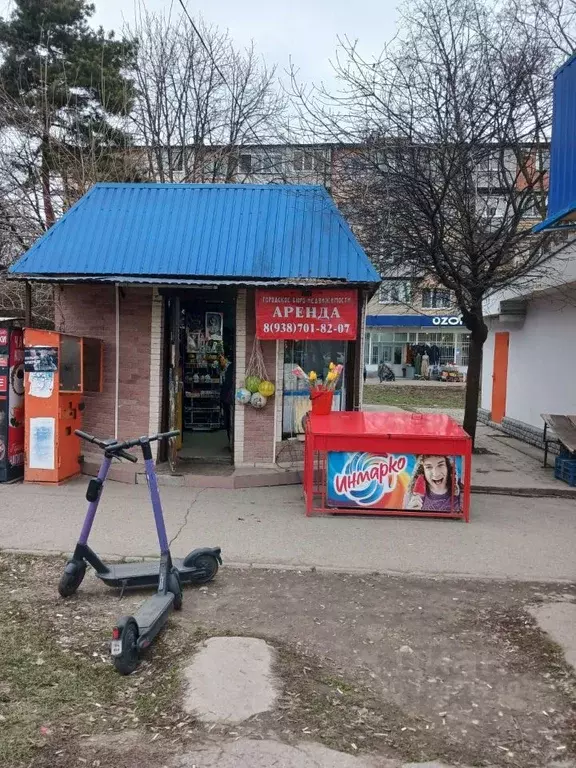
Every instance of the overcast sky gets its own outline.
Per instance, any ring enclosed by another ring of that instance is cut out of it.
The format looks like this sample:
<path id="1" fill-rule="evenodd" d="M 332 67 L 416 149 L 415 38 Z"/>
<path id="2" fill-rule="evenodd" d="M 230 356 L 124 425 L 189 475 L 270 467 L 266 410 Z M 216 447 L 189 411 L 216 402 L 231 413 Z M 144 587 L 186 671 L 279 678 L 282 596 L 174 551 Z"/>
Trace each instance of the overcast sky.
<path id="1" fill-rule="evenodd" d="M 398 0 L 187 0 L 188 11 L 194 16 L 201 14 L 207 22 L 228 29 L 238 45 L 242 46 L 254 41 L 258 50 L 269 63 L 277 63 L 282 71 L 288 67 L 290 56 L 299 69 L 303 80 L 310 82 L 330 81 L 331 73 L 329 59 L 333 57 L 339 35 L 360 40 L 362 51 L 368 56 L 377 55 L 393 34 Z M 124 20 L 129 21 L 134 18 L 134 0 L 92 0 L 96 7 L 95 22 L 105 27 L 120 30 Z M 150 10 L 178 10 L 180 0 L 142 0 Z M 0 11 L 3 15 L 11 4 L 10 0 L 0 0 Z"/>

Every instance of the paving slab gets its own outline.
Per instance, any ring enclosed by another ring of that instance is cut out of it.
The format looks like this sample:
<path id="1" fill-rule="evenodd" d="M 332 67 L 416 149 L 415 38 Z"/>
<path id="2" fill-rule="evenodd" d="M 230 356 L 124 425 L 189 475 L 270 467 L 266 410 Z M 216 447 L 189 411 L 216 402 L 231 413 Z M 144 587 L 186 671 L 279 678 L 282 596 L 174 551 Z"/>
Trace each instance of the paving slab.
<path id="1" fill-rule="evenodd" d="M 262 639 L 245 637 L 215 637 L 205 641 L 185 670 L 184 710 L 203 722 L 228 723 L 240 723 L 257 714 L 270 710 L 276 702 L 280 686 L 272 674 L 274 649 Z"/>
<path id="2" fill-rule="evenodd" d="M 406 763 L 396 760 L 379 757 L 358 757 L 330 749 L 320 744 L 312 742 L 290 745 L 270 739 L 260 740 L 241 738 L 234 741 L 201 745 L 178 759 L 176 764 L 177 768 L 398 768 L 455 768 L 447 764 L 439 762 Z M 468 768 L 461 765 L 457 768 Z"/>
<path id="3" fill-rule="evenodd" d="M 574 500 L 477 495 L 472 498 L 471 523 L 430 519 L 358 517 L 351 515 L 306 517 L 301 486 L 287 486 L 244 490 L 163 488 L 161 494 L 173 556 L 181 557 L 197 546 L 221 546 L 225 565 L 270 566 L 325 569 L 348 572 L 370 572 L 472 577 L 534 581 L 576 580 L 576 511 Z M 6 549 L 34 552 L 70 553 L 80 531 L 86 508 L 86 479 L 80 479 L 56 488 L 27 484 L 0 487 L 0 546 Z M 89 543 L 102 558 L 158 557 L 158 544 L 146 486 L 106 483 Z"/>
<path id="4" fill-rule="evenodd" d="M 529 612 L 534 618 L 540 628 L 550 636 L 552 640 L 562 648 L 567 662 L 576 670 L 576 603 L 562 601 L 540 604 L 529 608 Z"/>
<path id="5" fill-rule="evenodd" d="M 293 746 L 273 740 L 257 740 L 242 738 L 235 741 L 230 741 L 217 744 L 202 745 L 180 758 L 176 765 L 180 768 L 389 768 L 400 768 L 401 764 L 395 761 L 355 757 L 344 753 L 335 751 L 315 743 L 306 743 Z"/>

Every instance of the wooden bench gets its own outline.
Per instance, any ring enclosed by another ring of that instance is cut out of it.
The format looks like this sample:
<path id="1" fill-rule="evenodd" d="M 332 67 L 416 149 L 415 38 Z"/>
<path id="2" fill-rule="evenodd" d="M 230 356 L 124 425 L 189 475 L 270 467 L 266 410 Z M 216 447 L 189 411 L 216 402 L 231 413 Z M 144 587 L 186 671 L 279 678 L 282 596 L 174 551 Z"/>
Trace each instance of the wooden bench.
<path id="1" fill-rule="evenodd" d="M 543 440 L 544 446 L 544 467 L 547 467 L 548 449 L 549 443 L 559 443 L 572 453 L 576 453 L 576 415 L 541 414 L 544 424 Z M 552 430 L 553 436 L 549 435 L 548 430 Z"/>

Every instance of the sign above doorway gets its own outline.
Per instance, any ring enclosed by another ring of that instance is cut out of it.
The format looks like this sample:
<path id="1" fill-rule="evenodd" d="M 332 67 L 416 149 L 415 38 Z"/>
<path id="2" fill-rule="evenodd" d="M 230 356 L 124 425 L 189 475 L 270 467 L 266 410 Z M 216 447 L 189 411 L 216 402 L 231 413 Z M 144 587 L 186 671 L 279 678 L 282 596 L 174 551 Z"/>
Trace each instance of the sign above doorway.
<path id="1" fill-rule="evenodd" d="M 357 336 L 358 312 L 358 299 L 356 290 L 322 290 L 281 289 L 277 290 L 258 290 L 256 294 L 256 329 L 257 337 L 262 340 L 290 339 L 295 340 L 325 340 L 334 339 L 355 340 Z"/>

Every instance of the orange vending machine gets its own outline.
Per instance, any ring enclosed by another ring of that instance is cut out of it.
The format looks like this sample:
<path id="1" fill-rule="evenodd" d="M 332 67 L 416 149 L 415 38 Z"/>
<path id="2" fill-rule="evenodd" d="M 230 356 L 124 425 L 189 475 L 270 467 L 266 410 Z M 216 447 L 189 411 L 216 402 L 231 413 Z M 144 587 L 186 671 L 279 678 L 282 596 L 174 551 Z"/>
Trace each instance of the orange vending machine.
<path id="1" fill-rule="evenodd" d="M 28 482 L 58 483 L 80 473 L 80 441 L 74 432 L 82 427 L 83 397 L 84 392 L 102 392 L 102 359 L 103 345 L 101 340 L 63 334 L 52 331 L 25 329 L 24 334 L 25 402 L 25 464 L 24 479 Z"/>

